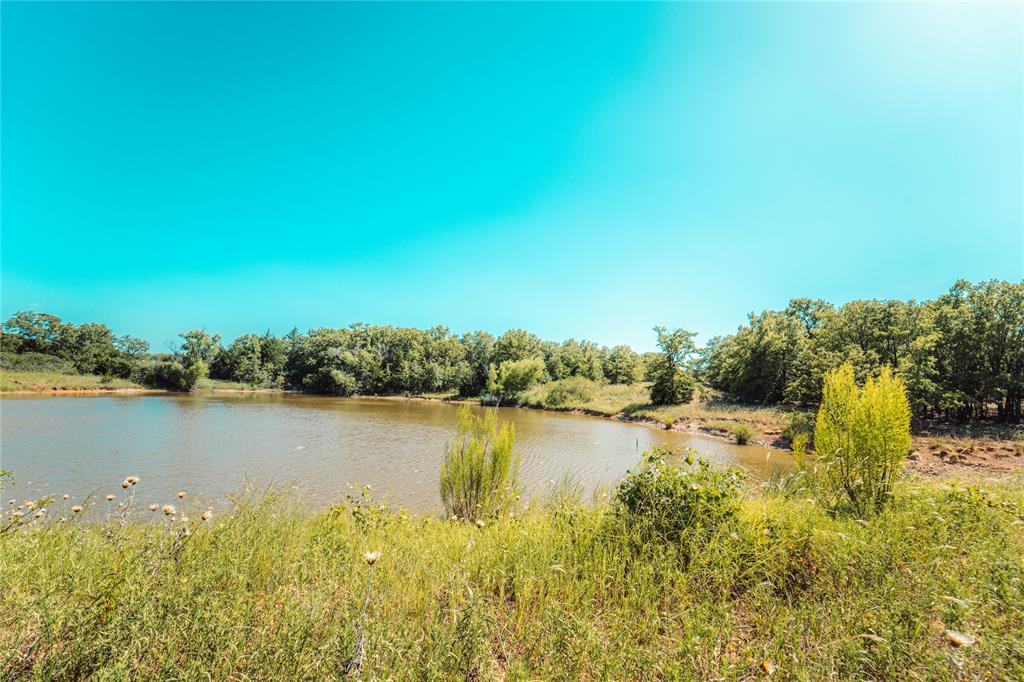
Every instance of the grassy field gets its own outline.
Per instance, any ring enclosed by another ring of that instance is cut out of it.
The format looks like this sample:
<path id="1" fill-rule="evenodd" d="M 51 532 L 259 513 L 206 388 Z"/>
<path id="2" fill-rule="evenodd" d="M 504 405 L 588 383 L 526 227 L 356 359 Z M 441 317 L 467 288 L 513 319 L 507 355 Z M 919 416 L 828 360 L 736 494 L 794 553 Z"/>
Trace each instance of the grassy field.
<path id="1" fill-rule="evenodd" d="M 0 392 L 15 392 L 20 391 L 39 392 L 62 391 L 95 391 L 137 389 L 144 389 L 141 385 L 123 379 L 90 375 L 73 374 L 51 371 L 20 371 L 3 369 L 0 373 Z"/>
<path id="2" fill-rule="evenodd" d="M 152 522 L 86 522 L 59 502 L 40 521 L 0 534 L 0 671 L 5 679 L 332 679 L 340 677 L 365 634 L 364 679 L 789 679 L 898 680 L 1021 679 L 1024 675 L 1024 491 L 1019 480 L 1005 480 L 986 492 L 921 481 L 903 483 L 887 512 L 867 520 L 832 518 L 804 495 L 749 489 L 736 518 L 703 540 L 645 546 L 631 544 L 606 502 L 584 503 L 569 493 L 485 526 L 384 510 L 367 500 L 314 515 L 286 493 L 247 498 L 205 522 L 200 509 L 182 510 L 173 518 L 154 511 Z M 363 555 L 372 550 L 382 555 L 371 569 Z"/>
<path id="3" fill-rule="evenodd" d="M 536 385 L 524 394 L 522 403 L 528 406 L 555 409 L 576 410 L 605 415 L 622 415 L 633 418 L 645 419 L 664 424 L 675 424 L 682 422 L 711 430 L 726 431 L 741 423 L 753 427 L 761 440 L 771 441 L 779 436 L 788 424 L 793 411 L 782 408 L 740 405 L 719 399 L 713 395 L 697 396 L 696 400 L 688 404 L 665 406 L 650 405 L 649 384 L 613 385 L 574 378 Z M 552 393 L 568 397 L 564 402 L 552 397 Z"/>
<path id="4" fill-rule="evenodd" d="M 141 385 L 125 379 L 51 371 L 24 371 L 3 369 L 0 373 L 0 392 L 37 392 L 41 393 L 71 391 L 106 391 L 131 389 L 150 390 Z M 276 388 L 254 388 L 248 384 L 204 378 L 199 383 L 196 390 L 202 392 L 230 391 L 234 392 L 241 391 L 275 392 L 281 390 Z"/>

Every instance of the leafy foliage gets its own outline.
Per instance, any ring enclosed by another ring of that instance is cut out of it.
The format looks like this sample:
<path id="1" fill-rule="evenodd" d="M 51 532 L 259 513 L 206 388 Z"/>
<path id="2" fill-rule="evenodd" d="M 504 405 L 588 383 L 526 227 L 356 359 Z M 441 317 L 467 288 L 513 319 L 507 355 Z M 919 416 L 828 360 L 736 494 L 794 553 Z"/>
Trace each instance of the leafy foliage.
<path id="1" fill-rule="evenodd" d="M 557 381 L 544 398 L 544 407 L 556 409 L 572 404 L 576 404 L 588 401 L 592 398 L 594 382 L 578 377 Z"/>
<path id="2" fill-rule="evenodd" d="M 617 520 L 627 531 L 629 537 L 641 544 L 680 543 L 683 539 L 692 540 L 706 537 L 735 515 L 738 507 L 743 476 L 739 470 L 714 468 L 704 459 L 696 459 L 696 469 L 674 466 L 666 462 L 666 458 L 679 455 L 671 450 L 655 447 L 644 455 L 644 462 L 640 470 L 627 475 L 616 489 L 613 508 Z M 689 467 L 694 465 L 693 451 L 685 455 L 684 463 Z"/>
<path id="3" fill-rule="evenodd" d="M 751 314 L 746 325 L 728 337 L 713 339 L 703 351 L 700 363 L 702 378 L 712 386 L 746 402 L 782 402 L 809 405 L 820 403 L 822 380 L 827 371 L 850 363 L 859 382 L 888 366 L 904 380 L 912 408 L 921 417 L 941 416 L 959 420 L 989 416 L 993 406 L 996 419 L 1019 421 L 1024 390 L 1024 284 L 996 280 L 974 284 L 959 280 L 946 295 L 927 302 L 858 300 L 837 308 L 822 300 L 794 299 L 785 310 Z"/>
<path id="4" fill-rule="evenodd" d="M 877 379 L 869 378 L 862 388 L 857 386 L 852 365 L 845 365 L 825 375 L 822 403 L 817 416 L 814 439 L 828 487 L 840 506 L 848 506 L 856 514 L 862 516 L 879 511 L 890 497 L 893 484 L 910 450 L 910 410 L 903 382 L 885 367 Z"/>
<path id="5" fill-rule="evenodd" d="M 7 368 L 18 361 L 11 358 L 31 353 L 60 359 L 73 372 L 121 378 L 165 388 L 176 369 L 153 364 L 173 361 L 185 368 L 203 360 L 211 377 L 258 386 L 277 386 L 316 393 L 389 395 L 457 392 L 464 396 L 480 396 L 501 373 L 503 363 L 542 363 L 540 375 L 523 375 L 524 365 L 508 365 L 503 400 L 514 400 L 524 378 L 537 382 L 578 378 L 622 384 L 651 381 L 650 401 L 658 406 L 690 402 L 698 382 L 743 402 L 815 406 L 821 401 L 823 378 L 828 371 L 849 363 L 859 383 L 888 367 L 903 380 L 913 412 L 919 418 L 1020 420 L 1024 390 L 1024 284 L 995 280 L 976 284 L 960 280 L 944 295 L 926 302 L 858 300 L 836 307 L 820 299 L 794 298 L 784 310 L 753 313 L 735 334 L 710 340 L 698 353 L 692 332 L 656 327 L 660 352 L 639 355 L 625 345 L 608 349 L 585 340 L 547 342 L 522 329 L 511 329 L 496 339 L 482 330 L 457 336 L 444 326 L 422 329 L 360 324 L 292 332 L 284 336 L 244 334 L 224 348 L 219 335 L 203 330 L 183 332 L 181 348 L 171 356 L 150 353 L 147 342 L 130 336 L 117 336 L 103 324 L 70 324 L 49 313 L 18 311 L 5 322 L 0 340 Z"/>
<path id="6" fill-rule="evenodd" d="M 521 360 L 508 360 L 501 363 L 497 368 L 491 367 L 487 388 L 488 392 L 497 398 L 499 403 L 503 401 L 515 401 L 522 393 L 541 380 L 545 375 L 545 369 L 543 361 L 539 358 L 528 358 Z"/>
<path id="7" fill-rule="evenodd" d="M 653 382 L 651 389 L 651 402 L 656 405 L 680 404 L 691 400 L 695 387 L 695 380 L 693 374 L 693 358 L 696 348 L 694 341 L 695 333 L 681 328 L 670 331 L 666 327 L 658 326 L 654 328 L 657 334 L 657 343 L 662 352 L 652 368 Z"/>

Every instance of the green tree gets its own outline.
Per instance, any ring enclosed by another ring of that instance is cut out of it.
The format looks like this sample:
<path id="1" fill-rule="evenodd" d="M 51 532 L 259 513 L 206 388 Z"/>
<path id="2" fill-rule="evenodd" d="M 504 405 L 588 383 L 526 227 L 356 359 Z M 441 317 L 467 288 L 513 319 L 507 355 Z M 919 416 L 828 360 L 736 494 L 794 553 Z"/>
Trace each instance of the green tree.
<path id="1" fill-rule="evenodd" d="M 495 368 L 492 364 L 488 383 L 487 391 L 497 398 L 499 404 L 503 401 L 515 402 L 522 393 L 541 380 L 546 374 L 544 363 L 540 358 L 528 358 L 523 360 L 511 361 L 505 361 Z"/>
<path id="2" fill-rule="evenodd" d="M 606 378 L 611 384 L 635 384 L 643 379 L 644 367 L 641 357 L 626 345 L 618 345 L 611 349 L 603 362 L 603 371 Z"/>
<path id="3" fill-rule="evenodd" d="M 653 383 L 650 393 L 652 403 L 657 405 L 676 404 L 690 401 L 695 388 L 695 381 L 692 370 L 693 357 L 696 351 L 694 340 L 696 333 L 680 328 L 670 331 L 662 326 L 656 326 L 657 340 L 661 353 L 653 369 Z"/>
<path id="4" fill-rule="evenodd" d="M 492 361 L 492 354 L 495 341 L 492 335 L 483 331 L 475 331 L 461 336 L 461 345 L 463 346 L 466 369 L 458 384 L 460 392 L 463 396 L 479 396 L 487 387 L 489 367 Z"/>
<path id="5" fill-rule="evenodd" d="M 212 364 L 221 350 L 220 343 L 221 339 L 220 335 L 213 335 L 199 328 L 178 334 L 184 340 L 178 353 L 182 365 L 188 367 L 200 361 L 207 365 Z"/>
<path id="6" fill-rule="evenodd" d="M 507 331 L 498 338 L 494 345 L 491 355 L 490 362 L 497 365 L 507 361 L 517 361 L 542 357 L 541 342 L 537 336 L 522 329 L 513 329 Z"/>

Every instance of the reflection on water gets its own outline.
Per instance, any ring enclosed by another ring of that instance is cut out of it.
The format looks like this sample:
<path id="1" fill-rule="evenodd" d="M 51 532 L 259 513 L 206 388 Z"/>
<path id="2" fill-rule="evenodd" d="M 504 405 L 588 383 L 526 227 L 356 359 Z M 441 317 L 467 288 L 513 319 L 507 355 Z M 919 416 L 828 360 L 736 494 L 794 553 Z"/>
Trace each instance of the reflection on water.
<path id="1" fill-rule="evenodd" d="M 13 471 L 18 481 L 17 497 L 41 493 L 70 494 L 78 499 L 90 493 L 120 493 L 119 484 L 127 474 L 142 477 L 137 504 L 169 501 L 182 488 L 212 504 L 219 504 L 249 481 L 260 485 L 293 483 L 319 505 L 338 500 L 352 482 L 372 484 L 375 497 L 416 511 L 438 508 L 438 473 L 444 446 L 455 430 L 456 406 L 439 402 L 335 398 L 292 395 L 124 395 L 89 397 L 14 397 L 0 400 L 0 467 Z M 715 463 L 745 467 L 757 479 L 790 461 L 785 453 L 756 446 L 739 446 L 703 436 L 656 430 L 648 427 L 604 419 L 531 410 L 501 408 L 501 418 L 513 420 L 522 457 L 521 475 L 526 492 L 533 494 L 568 478 L 590 491 L 600 484 L 614 484 L 651 444 L 693 448 Z"/>

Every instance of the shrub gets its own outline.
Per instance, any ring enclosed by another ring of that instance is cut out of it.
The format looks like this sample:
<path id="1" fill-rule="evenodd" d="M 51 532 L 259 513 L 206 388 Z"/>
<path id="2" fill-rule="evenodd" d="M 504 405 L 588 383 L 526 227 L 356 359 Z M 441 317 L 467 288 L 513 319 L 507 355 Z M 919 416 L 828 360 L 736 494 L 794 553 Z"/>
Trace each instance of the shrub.
<path id="1" fill-rule="evenodd" d="M 515 438 L 513 425 L 509 422 L 499 423 L 495 411 L 489 410 L 481 417 L 476 417 L 466 405 L 458 411 L 457 433 L 455 439 L 447 445 L 440 476 L 440 494 L 447 513 L 465 519 L 478 519 L 504 514 L 512 508 L 518 495 L 519 454 L 514 451 Z"/>
<path id="2" fill-rule="evenodd" d="M 202 360 L 198 360 L 184 368 L 182 375 L 180 389 L 184 391 L 191 391 L 197 386 L 198 382 L 207 376 L 208 370 L 208 366 L 206 362 Z"/>
<path id="3" fill-rule="evenodd" d="M 6 347 L 0 355 L 0 368 L 13 371 L 48 372 L 56 372 L 66 374 L 72 374 L 76 371 L 73 363 L 58 357 L 41 353 L 33 352 L 16 353 L 8 352 Z M 12 335 L 5 335 L 5 345 L 6 337 Z"/>
<path id="4" fill-rule="evenodd" d="M 192 391 L 200 379 L 206 376 L 206 364 L 200 360 L 187 368 L 174 361 L 157 361 L 142 365 L 133 373 L 132 378 L 137 382 L 152 388 L 156 388 L 171 391 Z"/>
<path id="5" fill-rule="evenodd" d="M 806 446 L 811 446 L 815 424 L 816 415 L 812 412 L 794 412 L 791 417 L 788 424 L 783 431 L 783 436 L 794 444 L 800 435 L 805 435 L 807 438 Z"/>
<path id="6" fill-rule="evenodd" d="M 823 399 L 817 417 L 814 437 L 816 450 L 822 464 L 826 487 L 840 504 L 847 504 L 853 512 L 861 516 L 880 510 L 891 494 L 893 483 L 910 450 L 910 409 L 903 383 L 885 367 L 877 379 L 869 378 L 861 389 L 856 385 L 852 366 L 848 364 L 826 373 L 823 386 Z"/>
<path id="7" fill-rule="evenodd" d="M 687 403 L 691 401 L 695 388 L 695 382 L 692 375 L 674 364 L 662 361 L 656 370 L 650 392 L 651 402 L 656 405 L 669 405 Z"/>
<path id="8" fill-rule="evenodd" d="M 682 468 L 668 464 L 664 459 L 674 451 L 656 447 L 644 454 L 644 463 L 638 472 L 628 474 L 616 489 L 613 506 L 614 514 L 629 534 L 631 540 L 643 544 L 671 542 L 707 537 L 735 515 L 739 505 L 742 474 L 739 470 L 713 468 L 705 459 L 696 459 L 697 469 Z M 683 459 L 687 465 L 694 465 L 692 451 Z"/>
<path id="9" fill-rule="evenodd" d="M 737 444 L 744 445 L 753 437 L 754 433 L 750 426 L 744 425 L 737 425 L 731 429 Z"/>
<path id="10" fill-rule="evenodd" d="M 489 372 L 487 391 L 496 397 L 498 402 L 505 401 L 515 402 L 523 392 L 540 381 L 542 377 L 546 376 L 546 370 L 543 360 L 539 358 L 529 358 L 521 360 L 512 360 L 504 361 L 496 368 L 492 365 Z"/>
<path id="11" fill-rule="evenodd" d="M 593 382 L 579 377 L 573 377 L 553 383 L 544 399 L 544 406 L 550 408 L 560 408 L 568 405 L 585 403 L 593 397 Z"/>

